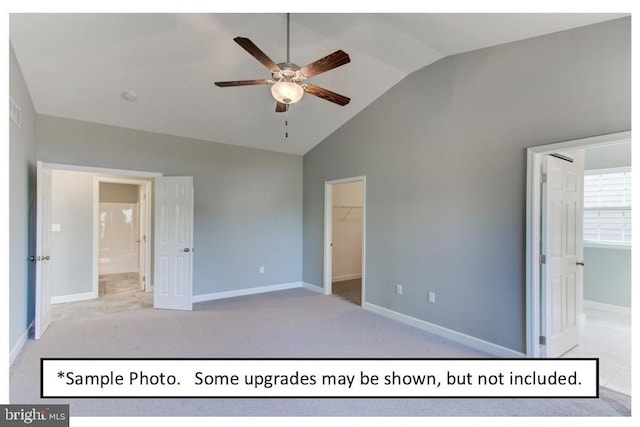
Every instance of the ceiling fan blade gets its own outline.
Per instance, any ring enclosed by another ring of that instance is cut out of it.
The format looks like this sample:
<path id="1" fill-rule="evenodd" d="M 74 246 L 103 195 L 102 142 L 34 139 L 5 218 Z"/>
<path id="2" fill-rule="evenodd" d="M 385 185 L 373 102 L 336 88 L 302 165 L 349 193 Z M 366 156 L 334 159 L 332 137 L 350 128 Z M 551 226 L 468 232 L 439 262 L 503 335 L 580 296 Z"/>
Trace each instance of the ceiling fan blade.
<path id="1" fill-rule="evenodd" d="M 252 42 L 250 39 L 242 37 L 237 37 L 233 39 L 237 43 L 242 47 L 250 54 L 266 67 L 270 71 L 280 69 L 276 63 L 274 62 Z"/>
<path id="2" fill-rule="evenodd" d="M 350 101 L 350 98 L 317 86 L 309 84 L 305 88 L 305 92 L 341 106 L 347 105 Z"/>
<path id="3" fill-rule="evenodd" d="M 233 81 L 215 82 L 215 85 L 219 87 L 226 87 L 243 86 L 258 85 L 262 85 L 269 84 L 271 81 L 264 79 L 257 79 L 255 80 L 245 80 Z"/>
<path id="4" fill-rule="evenodd" d="M 346 64 L 350 62 L 350 58 L 348 54 L 341 50 L 337 51 L 301 68 L 300 72 L 308 78 L 312 77 L 330 70 Z"/>
<path id="5" fill-rule="evenodd" d="M 280 102 L 277 102 L 275 112 L 277 112 L 279 113 L 288 111 L 289 107 L 289 104 L 285 104 Z"/>

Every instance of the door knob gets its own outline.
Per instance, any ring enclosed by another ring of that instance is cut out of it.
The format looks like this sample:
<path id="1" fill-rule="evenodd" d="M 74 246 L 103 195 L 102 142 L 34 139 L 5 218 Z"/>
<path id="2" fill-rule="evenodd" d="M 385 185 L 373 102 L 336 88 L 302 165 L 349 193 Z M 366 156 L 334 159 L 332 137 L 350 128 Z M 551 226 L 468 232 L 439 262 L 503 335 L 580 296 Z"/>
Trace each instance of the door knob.
<path id="1" fill-rule="evenodd" d="M 184 248 L 184 252 L 190 252 L 190 249 L 188 248 Z"/>
<path id="2" fill-rule="evenodd" d="M 36 260 L 37 260 L 35 256 L 30 256 L 29 259 L 30 262 L 36 262 Z"/>
<path id="3" fill-rule="evenodd" d="M 575 263 L 577 264 L 576 265 L 580 266 L 584 266 L 585 265 L 584 262 L 579 261 Z"/>
<path id="4" fill-rule="evenodd" d="M 41 259 L 46 260 L 48 260 L 46 261 L 50 260 L 50 256 L 45 256 Z"/>

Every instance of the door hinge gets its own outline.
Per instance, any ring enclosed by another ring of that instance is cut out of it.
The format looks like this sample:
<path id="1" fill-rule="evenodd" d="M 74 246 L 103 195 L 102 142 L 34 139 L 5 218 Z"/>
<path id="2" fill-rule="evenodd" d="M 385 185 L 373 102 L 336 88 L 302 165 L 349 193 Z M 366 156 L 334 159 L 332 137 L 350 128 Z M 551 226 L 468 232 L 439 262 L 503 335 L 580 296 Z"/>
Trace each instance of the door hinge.
<path id="1" fill-rule="evenodd" d="M 547 175 L 546 173 L 542 173 L 541 177 L 541 181 L 543 184 L 547 182 Z"/>
<path id="2" fill-rule="evenodd" d="M 540 264 L 546 264 L 546 255 L 542 254 L 540 256 Z"/>
<path id="3" fill-rule="evenodd" d="M 539 336 L 539 344 L 542 345 L 546 345 L 546 337 L 544 336 Z"/>
<path id="4" fill-rule="evenodd" d="M 146 281 L 146 276 L 143 275 L 143 276 L 142 280 L 144 284 Z"/>

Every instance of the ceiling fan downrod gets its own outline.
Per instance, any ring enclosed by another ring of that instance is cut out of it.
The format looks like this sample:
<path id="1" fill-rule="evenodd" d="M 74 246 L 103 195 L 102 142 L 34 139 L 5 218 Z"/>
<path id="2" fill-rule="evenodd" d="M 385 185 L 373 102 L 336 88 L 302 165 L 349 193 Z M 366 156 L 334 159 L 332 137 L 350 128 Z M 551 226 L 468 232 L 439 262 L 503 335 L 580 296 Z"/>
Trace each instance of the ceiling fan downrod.
<path id="1" fill-rule="evenodd" d="M 287 24 L 286 29 L 286 62 L 290 64 L 290 15 L 288 12 L 286 15 L 286 20 Z"/>

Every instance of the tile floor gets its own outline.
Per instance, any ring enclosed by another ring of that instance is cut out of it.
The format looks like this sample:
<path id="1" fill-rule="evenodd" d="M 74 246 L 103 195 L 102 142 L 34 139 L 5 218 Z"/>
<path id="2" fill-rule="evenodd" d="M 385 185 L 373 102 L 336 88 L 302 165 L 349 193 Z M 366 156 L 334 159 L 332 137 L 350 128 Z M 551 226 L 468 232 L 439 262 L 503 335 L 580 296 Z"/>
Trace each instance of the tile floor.
<path id="1" fill-rule="evenodd" d="M 580 326 L 580 344 L 561 357 L 600 357 L 599 374 L 600 385 L 631 396 L 631 322 L 630 315 L 611 312 L 585 307 L 586 322 Z"/>
<path id="2" fill-rule="evenodd" d="M 138 277 L 137 273 L 124 273 L 120 274 L 101 275 L 99 279 L 99 297 L 95 299 L 89 300 L 58 304 L 52 305 L 52 321 L 66 319 L 76 319 L 101 316 L 110 313 L 153 307 L 153 293 L 142 291 L 138 283 Z"/>

